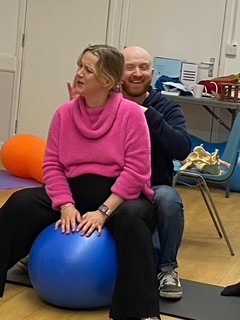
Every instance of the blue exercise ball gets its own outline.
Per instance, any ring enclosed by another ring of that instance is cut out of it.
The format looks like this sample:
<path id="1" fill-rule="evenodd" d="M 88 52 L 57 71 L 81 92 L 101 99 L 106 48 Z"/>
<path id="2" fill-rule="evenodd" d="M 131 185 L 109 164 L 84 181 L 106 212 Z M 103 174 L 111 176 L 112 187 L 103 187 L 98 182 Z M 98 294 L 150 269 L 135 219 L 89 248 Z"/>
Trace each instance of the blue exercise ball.
<path id="1" fill-rule="evenodd" d="M 237 163 L 235 172 L 231 180 L 230 189 L 232 191 L 236 192 L 240 192 L 240 157 L 239 155 L 238 161 Z"/>
<path id="2" fill-rule="evenodd" d="M 33 244 L 29 256 L 29 276 L 33 286 L 41 298 L 49 303 L 62 308 L 79 309 L 89 309 L 107 306 L 111 304 L 117 273 L 117 257 L 115 241 L 108 229 L 104 228 L 102 234 L 99 238 L 96 231 L 89 237 L 81 236 L 80 233 L 62 234 L 60 230 L 55 231 L 55 225 L 53 224 L 42 231 Z"/>

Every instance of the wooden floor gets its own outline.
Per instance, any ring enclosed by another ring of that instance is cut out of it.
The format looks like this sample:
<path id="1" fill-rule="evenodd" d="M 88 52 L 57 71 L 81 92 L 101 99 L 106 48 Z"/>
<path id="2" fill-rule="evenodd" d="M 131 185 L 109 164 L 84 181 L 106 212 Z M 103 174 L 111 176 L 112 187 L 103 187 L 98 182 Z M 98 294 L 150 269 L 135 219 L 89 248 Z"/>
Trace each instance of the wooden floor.
<path id="1" fill-rule="evenodd" d="M 181 278 L 214 285 L 225 286 L 236 282 L 240 280 L 240 193 L 231 193 L 229 199 L 225 198 L 223 189 L 215 188 L 211 188 L 212 194 L 221 216 L 228 235 L 235 252 L 235 256 L 231 256 L 224 240 L 219 238 L 199 191 L 196 189 L 183 186 L 176 186 L 182 196 L 185 207 L 185 229 L 184 236 L 178 259 L 179 265 L 178 271 Z M 0 300 L 0 319 L 3 320 L 40 320 L 75 320 L 79 319 L 90 320 L 99 320 L 108 319 L 108 310 L 84 312 L 76 312 L 61 310 L 47 305 L 39 298 L 33 289 L 14 285 L 7 284 L 6 287 L 4 298 Z M 5 201 L 12 191 L 0 191 L 0 206 Z M 162 320 L 177 319 L 169 317 L 162 316 Z"/>

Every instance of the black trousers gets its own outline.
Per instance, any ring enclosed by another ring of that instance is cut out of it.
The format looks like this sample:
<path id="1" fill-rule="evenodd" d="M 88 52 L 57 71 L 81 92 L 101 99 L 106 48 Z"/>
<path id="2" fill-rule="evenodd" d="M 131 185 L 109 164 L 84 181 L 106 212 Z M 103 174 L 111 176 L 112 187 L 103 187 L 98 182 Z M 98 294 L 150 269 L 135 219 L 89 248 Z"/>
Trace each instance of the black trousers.
<path id="1" fill-rule="evenodd" d="M 144 198 L 135 200 L 125 201 L 115 210 L 113 215 L 107 222 L 106 226 L 112 233 L 116 241 L 118 260 L 118 273 L 116 284 L 110 309 L 110 317 L 116 319 L 135 318 L 159 316 L 159 305 L 157 276 L 155 264 L 154 251 L 152 241 L 152 232 L 156 226 L 157 216 L 154 207 L 149 201 Z M 25 189 L 15 192 L 5 203 L 0 210 L 0 296 L 3 295 L 7 272 L 15 263 L 28 254 L 35 239 L 43 229 L 60 218 L 60 212 L 52 209 L 52 203 L 46 192 L 44 187 Z M 88 211 L 96 210 L 108 197 L 111 193 L 110 189 L 115 180 L 114 178 L 109 178 L 93 175 L 86 175 L 69 180 L 69 184 L 78 210 L 83 214 Z"/>

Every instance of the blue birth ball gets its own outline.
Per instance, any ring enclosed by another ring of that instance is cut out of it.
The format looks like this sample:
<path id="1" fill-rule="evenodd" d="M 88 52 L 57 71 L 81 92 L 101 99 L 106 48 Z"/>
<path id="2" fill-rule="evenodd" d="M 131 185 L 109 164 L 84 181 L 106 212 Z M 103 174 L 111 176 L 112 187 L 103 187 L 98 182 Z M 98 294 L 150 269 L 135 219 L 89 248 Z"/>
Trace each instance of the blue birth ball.
<path id="1" fill-rule="evenodd" d="M 240 156 L 238 157 L 238 161 L 237 163 L 235 172 L 231 180 L 230 189 L 231 191 L 240 192 Z"/>
<path id="2" fill-rule="evenodd" d="M 62 234 L 60 230 L 54 231 L 54 224 L 46 228 L 36 239 L 31 249 L 29 257 L 29 276 L 33 286 L 37 292 L 45 301 L 58 307 L 74 309 L 88 309 L 109 306 L 111 302 L 117 274 L 117 256 L 116 252 L 115 241 L 108 229 L 104 228 L 102 234 L 99 238 L 96 231 L 89 237 L 82 236 L 78 233 Z"/>

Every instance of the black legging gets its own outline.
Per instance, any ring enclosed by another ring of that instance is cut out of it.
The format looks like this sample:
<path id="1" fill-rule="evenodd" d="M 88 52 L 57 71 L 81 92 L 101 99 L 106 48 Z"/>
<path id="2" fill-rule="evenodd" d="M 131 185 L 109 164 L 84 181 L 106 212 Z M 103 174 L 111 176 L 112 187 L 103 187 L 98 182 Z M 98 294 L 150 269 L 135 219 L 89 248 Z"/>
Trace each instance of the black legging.
<path id="1" fill-rule="evenodd" d="M 116 319 L 121 319 L 131 317 L 137 318 L 159 316 L 159 301 L 157 287 L 157 278 L 152 240 L 152 232 L 156 225 L 156 221 L 157 217 L 153 205 L 143 197 L 137 200 L 125 201 L 115 210 L 113 215 L 105 225 L 112 233 L 116 241 L 118 257 L 118 275 L 112 301 L 110 308 L 110 317 Z M 51 201 L 46 192 L 44 187 L 19 190 L 12 194 L 0 210 L 0 296 L 3 295 L 6 278 L 7 270 L 12 267 L 15 263 L 28 254 L 35 239 L 42 230 L 60 218 L 60 212 L 52 209 L 51 205 Z M 83 214 L 88 211 L 96 210 L 108 197 L 111 193 L 110 188 L 116 179 L 102 177 L 94 175 L 85 175 L 73 179 L 69 179 L 69 184 L 74 198 L 76 202 L 76 208 Z"/>

